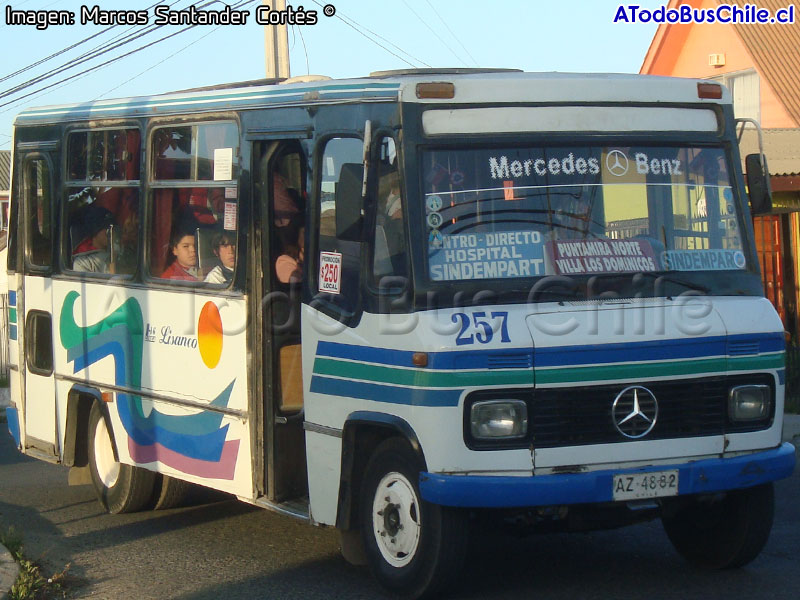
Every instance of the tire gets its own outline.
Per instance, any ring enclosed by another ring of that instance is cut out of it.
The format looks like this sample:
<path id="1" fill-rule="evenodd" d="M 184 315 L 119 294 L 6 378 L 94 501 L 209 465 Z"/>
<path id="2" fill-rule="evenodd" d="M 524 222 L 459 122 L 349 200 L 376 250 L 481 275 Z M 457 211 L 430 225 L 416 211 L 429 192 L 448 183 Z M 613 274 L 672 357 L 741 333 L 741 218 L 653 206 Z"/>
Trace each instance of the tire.
<path id="1" fill-rule="evenodd" d="M 149 501 L 147 504 L 154 510 L 165 510 L 177 507 L 181 505 L 185 502 L 192 487 L 191 483 L 165 475 L 157 474 L 155 478 L 153 492 Z"/>
<path id="2" fill-rule="evenodd" d="M 404 439 L 392 438 L 379 445 L 366 467 L 360 497 L 359 510 L 364 549 L 372 572 L 380 584 L 389 591 L 403 598 L 431 597 L 451 588 L 463 565 L 467 547 L 468 529 L 464 513 L 456 509 L 431 504 L 422 500 L 419 491 L 419 473 L 425 467 Z"/>
<path id="3" fill-rule="evenodd" d="M 114 514 L 138 511 L 147 504 L 153 493 L 155 473 L 138 467 L 119 463 L 114 457 L 114 447 L 100 406 L 95 402 L 90 412 L 88 434 L 88 445 L 89 463 L 92 480 L 98 499 L 107 511 Z"/>
<path id="4" fill-rule="evenodd" d="M 724 498 L 715 502 L 707 502 L 696 500 L 691 504 L 680 509 L 674 515 L 661 517 L 667 535 L 678 552 L 693 565 L 713 569 L 739 568 L 755 559 L 766 544 L 772 527 L 774 511 L 774 486 L 770 483 L 755 487 L 728 492 Z"/>

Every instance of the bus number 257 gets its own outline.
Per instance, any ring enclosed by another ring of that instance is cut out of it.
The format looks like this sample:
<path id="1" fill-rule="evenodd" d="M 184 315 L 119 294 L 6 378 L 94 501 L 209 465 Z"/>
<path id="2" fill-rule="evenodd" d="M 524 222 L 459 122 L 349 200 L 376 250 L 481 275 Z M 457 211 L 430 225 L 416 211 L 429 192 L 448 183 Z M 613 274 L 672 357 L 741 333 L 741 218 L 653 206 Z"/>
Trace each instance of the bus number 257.
<path id="1" fill-rule="evenodd" d="M 508 328 L 508 312 L 491 312 L 490 317 L 491 321 L 486 319 L 486 312 L 480 311 L 471 313 L 456 313 L 452 315 L 452 321 L 460 324 L 460 330 L 456 338 L 456 345 L 470 345 L 476 342 L 483 344 L 490 343 L 499 329 L 501 343 L 510 343 Z"/>

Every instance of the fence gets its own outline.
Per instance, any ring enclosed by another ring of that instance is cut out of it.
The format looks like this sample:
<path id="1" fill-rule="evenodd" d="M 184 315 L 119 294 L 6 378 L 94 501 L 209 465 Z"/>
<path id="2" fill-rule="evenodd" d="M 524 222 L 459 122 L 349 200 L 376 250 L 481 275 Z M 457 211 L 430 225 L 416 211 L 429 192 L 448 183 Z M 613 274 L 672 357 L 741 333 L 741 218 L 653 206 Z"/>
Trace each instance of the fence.
<path id="1" fill-rule="evenodd" d="M 800 346 L 788 345 L 786 351 L 786 386 L 785 390 L 786 406 L 785 412 L 789 412 L 796 413 L 800 412 Z"/>

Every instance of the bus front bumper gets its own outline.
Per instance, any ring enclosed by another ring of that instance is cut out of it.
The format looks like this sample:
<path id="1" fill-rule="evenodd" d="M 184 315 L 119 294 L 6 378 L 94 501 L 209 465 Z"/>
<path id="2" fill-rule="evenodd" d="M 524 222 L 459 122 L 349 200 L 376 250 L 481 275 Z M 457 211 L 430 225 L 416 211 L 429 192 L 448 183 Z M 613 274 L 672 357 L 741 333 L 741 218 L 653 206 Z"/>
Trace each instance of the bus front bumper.
<path id="1" fill-rule="evenodd" d="M 715 458 L 686 463 L 669 464 L 631 469 L 609 470 L 582 473 L 543 475 L 525 477 L 497 476 L 448 475 L 424 472 L 420 474 L 420 493 L 427 502 L 445 506 L 479 508 L 507 508 L 612 502 L 613 498 L 612 484 L 615 475 L 679 470 L 678 495 L 710 493 L 750 487 L 789 477 L 795 466 L 795 447 L 789 443 L 784 443 L 775 449 L 731 458 Z"/>

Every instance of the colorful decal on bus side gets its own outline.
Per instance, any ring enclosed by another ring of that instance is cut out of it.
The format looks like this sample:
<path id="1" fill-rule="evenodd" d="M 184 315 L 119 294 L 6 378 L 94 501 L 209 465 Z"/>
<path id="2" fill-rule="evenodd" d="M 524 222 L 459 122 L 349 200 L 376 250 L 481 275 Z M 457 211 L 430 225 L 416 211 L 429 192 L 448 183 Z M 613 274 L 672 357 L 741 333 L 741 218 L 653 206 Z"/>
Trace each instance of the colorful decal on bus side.
<path id="1" fill-rule="evenodd" d="M 204 478 L 233 479 L 240 440 L 225 441 L 229 425 L 221 427 L 222 413 L 206 411 L 186 416 L 169 415 L 159 412 L 154 408 L 145 416 L 140 395 L 116 392 L 118 413 L 128 437 L 128 448 L 133 460 L 141 464 L 159 461 L 182 472 Z M 109 315 L 95 324 L 85 327 L 77 326 L 74 317 L 74 306 L 80 295 L 73 290 L 65 297 L 60 316 L 60 339 L 75 374 L 109 355 L 115 358 L 115 386 L 141 390 L 144 322 L 141 308 L 136 298 L 130 298 Z M 211 407 L 227 407 L 235 379 L 211 403 Z"/>
<path id="2" fill-rule="evenodd" d="M 9 290 L 8 295 L 8 308 L 9 336 L 9 340 L 17 340 L 18 336 L 17 313 L 17 295 L 15 290 Z"/>

